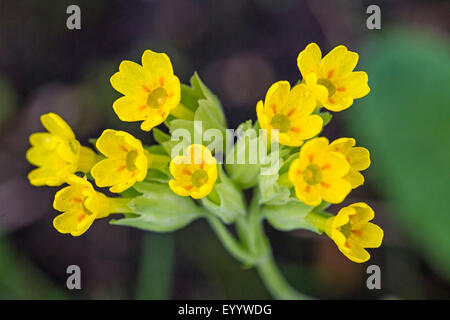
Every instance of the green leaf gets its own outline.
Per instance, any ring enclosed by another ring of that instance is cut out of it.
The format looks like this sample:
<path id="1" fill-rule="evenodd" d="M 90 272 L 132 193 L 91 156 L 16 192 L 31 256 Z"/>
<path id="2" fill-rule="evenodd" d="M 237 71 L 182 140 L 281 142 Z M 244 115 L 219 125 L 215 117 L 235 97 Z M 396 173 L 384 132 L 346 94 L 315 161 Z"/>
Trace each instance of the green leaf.
<path id="1" fill-rule="evenodd" d="M 215 106 L 210 100 L 203 99 L 198 101 L 199 106 L 195 113 L 194 120 L 197 121 L 202 121 L 204 131 L 205 130 L 213 128 L 218 129 L 225 133 L 226 125 L 220 109 Z"/>
<path id="2" fill-rule="evenodd" d="M 201 80 L 197 72 L 195 72 L 193 76 L 192 76 L 190 80 L 192 87 L 196 89 L 201 95 L 204 98 L 210 101 L 222 111 L 222 106 L 219 100 L 210 90 Z M 222 116 L 224 120 L 223 112 L 222 112 Z"/>
<path id="3" fill-rule="evenodd" d="M 450 91 L 447 87 L 450 83 L 450 44 L 445 38 L 431 34 L 423 34 L 417 30 L 394 32 L 368 44 L 365 49 L 367 65 L 365 69 L 369 76 L 371 91 L 368 96 L 356 102 L 349 110 L 347 121 L 348 127 L 355 137 L 359 145 L 367 147 L 371 153 L 372 164 L 367 179 L 383 198 L 388 201 L 398 225 L 408 237 L 410 244 L 420 250 L 433 266 L 450 280 L 450 203 L 447 198 L 450 187 L 449 161 L 450 157 Z"/>
<path id="4" fill-rule="evenodd" d="M 157 170 L 149 169 L 146 177 L 144 181 L 152 181 L 162 183 L 168 183 L 168 182 L 170 179 L 168 175 L 169 174 L 165 174 L 162 172 Z"/>
<path id="5" fill-rule="evenodd" d="M 215 188 L 213 192 L 216 192 L 220 200 L 218 204 L 207 197 L 200 199 L 205 208 L 211 213 L 217 216 L 226 223 L 231 223 L 240 215 L 245 215 L 246 211 L 243 195 L 233 182 L 228 178 L 223 170 L 221 165 L 218 165 L 218 176 L 220 181 L 216 183 Z"/>
<path id="6" fill-rule="evenodd" d="M 283 231 L 289 231 L 297 229 L 306 229 L 317 233 L 321 233 L 316 227 L 305 219 L 307 215 L 311 212 L 313 208 L 297 200 L 298 201 L 292 201 L 283 205 L 279 206 L 265 206 L 263 209 L 263 213 L 271 225 L 277 229 Z"/>
<path id="7" fill-rule="evenodd" d="M 135 198 L 129 203 L 129 207 L 136 216 L 111 221 L 112 224 L 118 225 L 135 227 L 140 229 L 161 232 L 170 232 L 182 228 L 197 218 L 201 217 L 201 210 L 190 197 L 182 197 L 175 194 L 168 185 L 154 182 L 142 182 L 134 185 L 134 189 L 143 194 Z"/>

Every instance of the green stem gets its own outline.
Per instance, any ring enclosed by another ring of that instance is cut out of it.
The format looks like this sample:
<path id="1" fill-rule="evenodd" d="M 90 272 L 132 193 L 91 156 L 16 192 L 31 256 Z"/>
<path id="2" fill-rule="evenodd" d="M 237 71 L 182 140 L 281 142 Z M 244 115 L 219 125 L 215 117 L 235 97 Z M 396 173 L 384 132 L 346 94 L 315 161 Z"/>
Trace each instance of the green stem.
<path id="1" fill-rule="evenodd" d="M 241 244 L 232 236 L 228 230 L 222 223 L 219 219 L 212 215 L 208 215 L 207 219 L 210 225 L 224 246 L 227 250 L 233 257 L 247 265 L 254 265 L 259 260 L 253 256 L 243 248 Z"/>
<path id="2" fill-rule="evenodd" d="M 258 195 L 254 195 L 250 207 L 249 214 L 244 217 L 237 218 L 236 226 L 243 243 L 239 243 L 229 232 L 219 219 L 211 214 L 207 214 L 207 218 L 211 226 L 224 246 L 232 256 L 248 266 L 255 266 L 266 287 L 274 298 L 288 300 L 311 299 L 307 296 L 299 293 L 290 286 L 276 266 L 273 256 L 271 252 L 270 244 L 264 233 L 262 222 L 263 218 L 261 214 Z"/>
<path id="3" fill-rule="evenodd" d="M 290 300 L 302 300 L 311 299 L 311 298 L 298 292 L 289 285 L 277 267 L 273 258 L 271 253 L 267 258 L 256 267 L 266 287 L 275 299 Z"/>

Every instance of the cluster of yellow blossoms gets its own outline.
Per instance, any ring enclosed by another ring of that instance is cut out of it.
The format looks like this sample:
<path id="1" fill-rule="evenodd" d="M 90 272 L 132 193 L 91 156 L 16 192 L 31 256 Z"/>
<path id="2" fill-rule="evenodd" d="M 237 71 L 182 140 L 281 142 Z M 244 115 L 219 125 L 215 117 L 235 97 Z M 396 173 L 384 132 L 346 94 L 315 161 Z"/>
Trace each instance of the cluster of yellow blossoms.
<path id="1" fill-rule="evenodd" d="M 186 148 L 184 154 L 170 159 L 169 154 L 154 153 L 129 133 L 109 129 L 104 131 L 96 143 L 97 152 L 80 144 L 69 126 L 64 120 L 54 113 L 42 115 L 41 122 L 48 132 L 31 134 L 30 141 L 32 147 L 27 153 L 27 160 L 38 168 L 29 173 L 30 183 L 36 186 L 54 186 L 69 185 L 55 195 L 54 208 L 62 213 L 54 219 L 54 226 L 60 232 L 78 236 L 84 233 L 96 219 L 107 217 L 113 213 L 134 213 L 128 204 L 132 200 L 121 195 L 108 197 L 103 193 L 96 190 L 90 181 L 95 181 L 97 188 L 108 188 L 111 193 L 120 194 L 148 178 L 150 170 L 158 168 L 169 177 L 166 182 L 175 195 L 199 200 L 208 198 L 214 203 L 220 203 L 223 198 L 217 195 L 222 191 L 234 194 L 224 187 L 229 180 L 209 149 L 202 144 L 192 144 Z M 296 200 L 311 207 L 310 215 L 314 215 L 314 208 L 326 202 L 336 204 L 342 202 L 351 190 L 363 184 L 364 178 L 360 172 L 370 166 L 369 151 L 357 146 L 353 138 L 340 138 L 330 143 L 325 137 L 318 137 L 325 123 L 319 111 L 322 107 L 332 111 L 340 111 L 350 107 L 355 99 L 365 96 L 369 91 L 367 73 L 354 70 L 358 60 L 358 54 L 347 50 L 345 46 L 336 47 L 324 57 L 316 44 L 311 43 L 299 55 L 297 61 L 302 78 L 301 82 L 293 87 L 286 81 L 275 82 L 269 89 L 264 100 L 257 103 L 256 109 L 259 126 L 270 134 L 278 129 L 278 143 L 291 149 L 291 154 L 298 153 L 298 158 L 291 162 L 288 172 L 289 187 L 295 190 Z M 142 57 L 142 65 L 129 61 L 122 61 L 117 72 L 111 78 L 111 86 L 124 95 L 113 103 L 113 109 L 122 121 L 133 122 L 142 121 L 141 130 L 148 131 L 172 119 L 181 119 L 188 113 L 193 114 L 198 105 L 192 106 L 182 104 L 183 86 L 174 74 L 171 61 L 166 54 L 146 50 Z M 342 209 L 336 216 L 324 218 L 310 216 L 310 221 L 314 221 L 317 228 L 327 234 L 347 257 L 356 262 L 366 262 L 370 256 L 364 248 L 378 247 L 382 242 L 383 233 L 381 229 L 368 221 L 375 217 L 372 209 L 364 203 L 356 203 Z"/>

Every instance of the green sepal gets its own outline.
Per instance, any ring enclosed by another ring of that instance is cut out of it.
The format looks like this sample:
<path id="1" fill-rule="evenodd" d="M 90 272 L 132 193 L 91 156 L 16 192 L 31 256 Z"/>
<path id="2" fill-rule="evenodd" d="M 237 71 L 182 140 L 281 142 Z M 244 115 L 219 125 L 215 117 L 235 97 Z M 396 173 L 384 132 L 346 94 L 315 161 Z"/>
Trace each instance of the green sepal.
<path id="1" fill-rule="evenodd" d="M 289 202 L 294 201 L 294 202 L 298 201 L 295 196 L 293 188 L 290 186 L 283 185 L 278 183 L 281 174 L 287 174 L 291 163 L 298 157 L 298 153 L 290 154 L 288 153 L 291 152 L 290 148 L 284 148 L 280 150 L 281 163 L 279 172 L 269 175 L 261 175 L 259 179 L 260 201 L 259 199 L 260 204 L 273 205 L 283 205 Z"/>
<path id="2" fill-rule="evenodd" d="M 222 106 L 219 100 L 201 80 L 196 71 L 190 80 L 191 86 L 183 85 L 181 87 L 181 103 L 186 107 L 195 112 L 195 120 L 205 121 L 204 128 L 216 128 L 225 130 L 226 126 L 226 121 Z M 198 113 L 199 109 L 203 109 Z"/>
<path id="3" fill-rule="evenodd" d="M 289 231 L 297 229 L 304 229 L 312 231 L 321 234 L 322 232 L 313 224 L 306 220 L 306 216 L 313 210 L 313 207 L 307 205 L 297 200 L 295 201 L 291 201 L 283 205 L 275 206 L 264 206 L 262 210 L 264 215 L 272 226 L 277 229 L 281 231 Z"/>
<path id="4" fill-rule="evenodd" d="M 125 226 L 129 226 L 145 230 L 160 232 L 170 232 L 184 227 L 194 220 L 202 216 L 202 209 L 198 207 L 190 197 L 182 197 L 175 194 L 167 184 L 152 182 L 142 182 L 134 185 L 134 189 L 142 194 L 130 201 L 128 205 L 133 214 L 128 217 L 110 222 L 112 224 Z"/>
<path id="5" fill-rule="evenodd" d="M 214 197 L 206 197 L 201 199 L 202 205 L 211 213 L 219 217 L 223 222 L 228 224 L 233 222 L 239 216 L 245 215 L 246 211 L 245 201 L 242 194 L 238 188 L 224 172 L 221 165 L 218 165 L 218 180 L 212 193 Z"/>
<path id="6" fill-rule="evenodd" d="M 333 117 L 331 113 L 326 111 L 324 112 L 319 112 L 318 115 L 322 118 L 323 122 L 323 126 L 324 128 L 327 124 L 328 125 L 332 118 Z"/>
<path id="7" fill-rule="evenodd" d="M 237 131 L 238 135 L 238 139 L 227 156 L 225 163 L 226 170 L 232 181 L 242 189 L 248 189 L 255 186 L 258 182 L 258 178 L 260 174 L 262 164 L 257 161 L 259 163 L 254 164 L 250 164 L 249 157 L 250 157 L 249 146 L 255 144 L 259 147 L 259 139 L 261 139 L 255 130 L 255 135 L 249 136 L 247 129 L 248 130 L 253 128 L 251 119 L 238 126 Z M 242 164 L 237 163 L 238 159 L 242 158 L 246 161 Z"/>

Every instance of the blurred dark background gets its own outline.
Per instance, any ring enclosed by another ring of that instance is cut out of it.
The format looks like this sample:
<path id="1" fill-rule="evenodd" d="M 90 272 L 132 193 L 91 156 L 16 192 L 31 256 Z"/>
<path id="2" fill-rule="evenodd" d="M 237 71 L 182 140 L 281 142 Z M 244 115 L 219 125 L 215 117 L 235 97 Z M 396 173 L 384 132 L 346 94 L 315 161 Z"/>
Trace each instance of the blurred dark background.
<path id="1" fill-rule="evenodd" d="M 122 124 L 112 110 L 112 103 L 119 96 L 109 84 L 109 79 L 123 59 L 138 61 L 145 49 L 169 53 L 176 73 L 185 84 L 195 70 L 223 102 L 231 129 L 249 118 L 256 119 L 255 106 L 273 81 L 284 80 L 295 83 L 300 75 L 295 62 L 298 54 L 309 42 L 317 42 L 325 53 L 341 43 L 361 55 L 357 69 L 368 72 L 371 93 L 347 110 L 336 114 L 324 134 L 330 138 L 352 136 L 371 151 L 372 165 L 365 173 L 367 183 L 350 194 L 345 203 L 331 208 L 336 213 L 344 204 L 367 201 L 376 211 L 375 221 L 386 231 L 382 248 L 371 250 L 372 259 L 364 264 L 355 264 L 346 259 L 327 237 L 300 231 L 281 233 L 266 225 L 276 258 L 288 280 L 301 291 L 318 298 L 371 299 L 450 299 L 450 202 L 448 197 L 450 176 L 450 97 L 449 2 L 445 1 L 259 0 L 196 1 L 192 0 L 64 1 L 0 0 L 0 298 L 7 299 L 264 299 L 270 297 L 254 270 L 246 270 L 229 256 L 204 221 L 197 221 L 175 234 L 146 233 L 133 229 L 109 225 L 106 219 L 97 221 L 86 234 L 78 238 L 59 234 L 51 225 L 56 212 L 51 207 L 56 188 L 33 188 L 25 178 L 31 167 L 25 160 L 29 133 L 42 131 L 38 116 L 49 111 L 56 112 L 68 121 L 82 143 L 88 144 L 88 138 L 99 136 L 104 128 L 124 129 L 150 144 L 152 135 L 140 131 L 137 124 Z M 80 265 L 82 272 L 82 290 L 66 290 L 66 267 L 72 264 Z M 372 264 L 380 265 L 382 275 L 382 289 L 369 291 L 366 286 L 366 267 Z M 373 3 L 381 7 L 381 30 L 368 30 L 366 8 Z M 71 3 L 81 7 L 81 30 L 68 30 L 66 9 Z"/>

